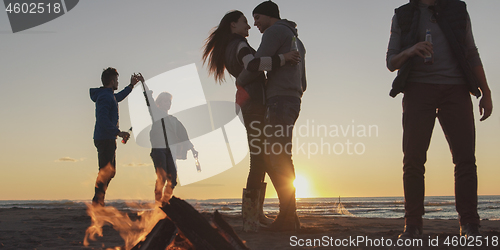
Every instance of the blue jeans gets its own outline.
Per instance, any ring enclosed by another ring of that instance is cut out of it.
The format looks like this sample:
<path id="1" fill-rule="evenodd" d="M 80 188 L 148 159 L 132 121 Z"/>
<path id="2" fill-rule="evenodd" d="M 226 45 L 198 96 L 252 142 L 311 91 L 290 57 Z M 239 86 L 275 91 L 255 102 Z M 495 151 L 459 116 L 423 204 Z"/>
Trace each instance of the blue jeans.
<path id="1" fill-rule="evenodd" d="M 276 96 L 269 99 L 267 103 L 267 109 L 266 120 L 268 125 L 271 126 L 272 135 L 268 139 L 270 146 L 265 150 L 269 153 L 271 160 L 271 169 L 276 169 L 291 168 L 293 171 L 293 164 L 291 159 L 292 153 L 292 134 L 294 125 L 299 115 L 301 102 L 300 98 L 288 96 Z"/>
<path id="2" fill-rule="evenodd" d="M 292 134 L 294 125 L 299 115 L 301 103 L 301 99 L 297 97 L 287 96 L 276 96 L 267 99 L 267 109 L 266 120 L 270 131 L 264 131 L 269 135 L 266 154 L 269 154 L 270 161 L 270 165 L 268 169 L 268 173 L 278 194 L 280 202 L 280 214 L 284 208 L 286 212 L 295 212 L 296 207 L 295 202 L 295 189 L 293 185 L 295 174 L 292 158 Z"/>

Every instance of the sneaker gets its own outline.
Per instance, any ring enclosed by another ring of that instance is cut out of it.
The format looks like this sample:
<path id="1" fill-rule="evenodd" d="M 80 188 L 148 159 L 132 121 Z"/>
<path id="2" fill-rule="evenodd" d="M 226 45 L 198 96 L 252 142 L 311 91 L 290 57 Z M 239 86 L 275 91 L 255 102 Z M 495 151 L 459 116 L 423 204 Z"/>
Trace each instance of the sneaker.
<path id="1" fill-rule="evenodd" d="M 479 228 L 480 226 L 481 225 L 468 223 L 469 224 L 461 225 L 460 228 L 460 236 L 465 236 L 466 238 L 469 236 L 478 237 L 476 236 L 481 236 L 483 235 L 479 232 Z"/>
<path id="2" fill-rule="evenodd" d="M 409 239 L 418 239 L 422 238 L 422 228 L 417 226 L 411 225 L 405 225 L 404 232 L 398 236 L 398 239 L 404 239 L 402 240 Z"/>

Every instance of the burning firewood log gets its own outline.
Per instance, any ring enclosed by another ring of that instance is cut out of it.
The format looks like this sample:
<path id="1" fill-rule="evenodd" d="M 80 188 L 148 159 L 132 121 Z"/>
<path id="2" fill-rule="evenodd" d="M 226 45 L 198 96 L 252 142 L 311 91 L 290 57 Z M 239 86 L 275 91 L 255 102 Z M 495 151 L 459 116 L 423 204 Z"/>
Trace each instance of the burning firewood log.
<path id="1" fill-rule="evenodd" d="M 249 250 L 238 236 L 230 225 L 223 219 L 221 214 L 216 211 L 213 217 L 213 226 L 195 209 L 185 201 L 173 196 L 168 203 L 163 205 L 162 210 L 166 213 L 168 217 L 159 221 L 147 236 L 144 241 L 139 242 L 132 250 L 154 250 L 177 249 L 184 249 L 189 250 L 193 249 L 200 250 Z"/>
<path id="2" fill-rule="evenodd" d="M 174 196 L 170 199 L 169 204 L 165 204 L 162 209 L 182 233 L 186 237 L 196 250 L 249 250 L 236 234 L 230 225 L 225 222 L 221 215 L 217 211 L 215 214 L 214 223 L 216 227 L 215 229 L 200 213 L 185 201 Z"/>
<path id="3" fill-rule="evenodd" d="M 159 221 L 147 236 L 145 240 L 140 242 L 130 250 L 165 250 L 168 245 L 174 240 L 178 232 L 177 228 L 173 222 L 167 218 L 166 218 Z"/>

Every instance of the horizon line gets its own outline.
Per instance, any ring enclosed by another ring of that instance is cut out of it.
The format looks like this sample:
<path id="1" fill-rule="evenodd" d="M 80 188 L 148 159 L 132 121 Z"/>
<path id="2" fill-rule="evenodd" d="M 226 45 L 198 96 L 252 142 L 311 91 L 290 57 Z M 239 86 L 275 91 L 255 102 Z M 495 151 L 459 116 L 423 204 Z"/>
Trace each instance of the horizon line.
<path id="1" fill-rule="evenodd" d="M 404 196 L 347 196 L 337 196 L 335 197 L 314 197 L 300 198 L 296 198 L 297 200 L 304 199 L 325 199 L 332 198 L 330 199 L 349 198 L 404 198 Z M 17 200 L 5 199 L 0 199 L 0 202 L 5 201 L 80 201 L 85 201 L 88 199 L 30 199 L 21 199 Z M 203 201 L 214 200 L 240 199 L 242 197 L 228 198 L 214 198 L 204 199 L 184 198 L 175 196 L 178 198 L 185 200 L 199 200 Z M 110 199 L 107 201 L 155 201 L 152 199 L 135 199 L 132 198 L 128 199 Z M 439 195 L 437 196 L 424 196 L 427 197 L 456 197 L 453 195 Z M 493 196 L 500 196 L 500 194 L 493 195 L 478 195 L 478 197 Z M 266 197 L 266 199 L 279 199 L 276 197 Z"/>

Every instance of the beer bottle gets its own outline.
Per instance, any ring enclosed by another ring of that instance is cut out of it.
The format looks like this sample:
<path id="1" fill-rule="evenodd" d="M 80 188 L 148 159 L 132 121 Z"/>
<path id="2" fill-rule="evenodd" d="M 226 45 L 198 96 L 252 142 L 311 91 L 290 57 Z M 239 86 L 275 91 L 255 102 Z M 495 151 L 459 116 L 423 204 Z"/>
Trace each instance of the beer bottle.
<path id="1" fill-rule="evenodd" d="M 197 172 L 201 172 L 201 166 L 199 162 L 198 157 L 195 157 L 195 163 L 197 170 Z"/>
<path id="2" fill-rule="evenodd" d="M 429 54 L 426 54 L 424 60 L 424 64 L 428 65 L 432 65 L 434 61 L 433 55 L 431 53 L 427 53 Z M 426 31 L 425 41 L 426 41 L 432 44 L 432 38 L 431 31 L 432 30 L 428 29 Z"/>
<path id="3" fill-rule="evenodd" d="M 201 172 L 201 167 L 198 157 L 198 152 L 195 152 L 194 147 L 192 150 L 193 156 L 195 160 L 195 164 L 197 169 L 197 172 Z"/>
<path id="4" fill-rule="evenodd" d="M 295 36 L 293 36 L 291 46 L 291 50 L 289 51 L 298 51 L 298 47 L 297 40 Z"/>
<path id="5" fill-rule="evenodd" d="M 124 138 L 120 141 L 124 144 L 126 144 L 129 138 L 126 139 Z M 127 132 L 130 134 L 132 131 L 132 127 L 130 127 L 130 128 Z"/>

